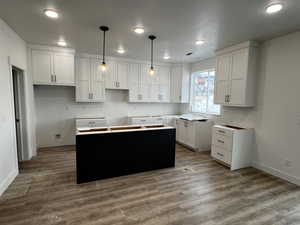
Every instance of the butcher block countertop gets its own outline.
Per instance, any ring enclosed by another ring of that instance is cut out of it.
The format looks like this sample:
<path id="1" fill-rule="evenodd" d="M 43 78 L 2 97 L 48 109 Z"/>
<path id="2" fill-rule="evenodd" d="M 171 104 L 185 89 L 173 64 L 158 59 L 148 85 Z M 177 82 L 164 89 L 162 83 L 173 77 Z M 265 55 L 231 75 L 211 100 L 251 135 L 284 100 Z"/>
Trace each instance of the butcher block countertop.
<path id="1" fill-rule="evenodd" d="M 154 130 L 169 129 L 176 129 L 173 127 L 165 125 L 149 124 L 147 125 L 135 125 L 117 126 L 103 127 L 83 128 L 78 128 L 76 134 L 77 135 L 85 135 L 96 134 L 115 133 L 123 132 L 140 131 Z"/>

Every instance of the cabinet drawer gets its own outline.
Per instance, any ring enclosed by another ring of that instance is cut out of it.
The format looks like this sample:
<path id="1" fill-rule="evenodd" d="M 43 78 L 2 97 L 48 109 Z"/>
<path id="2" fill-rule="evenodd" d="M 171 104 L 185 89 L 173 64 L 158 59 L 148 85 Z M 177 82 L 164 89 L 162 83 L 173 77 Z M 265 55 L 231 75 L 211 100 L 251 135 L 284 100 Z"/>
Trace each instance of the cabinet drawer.
<path id="1" fill-rule="evenodd" d="M 107 126 L 107 121 L 104 119 L 77 119 L 76 122 L 76 126 L 77 128 L 84 127 L 103 127 Z"/>
<path id="2" fill-rule="evenodd" d="M 229 150 L 227 151 L 232 151 L 232 137 L 228 136 L 221 135 L 217 133 L 214 133 L 213 136 L 213 141 L 212 139 L 213 145 Z"/>
<path id="3" fill-rule="evenodd" d="M 132 124 L 135 125 L 151 124 L 152 122 L 152 118 L 150 117 L 142 117 L 138 118 L 132 118 Z"/>
<path id="4" fill-rule="evenodd" d="M 211 154 L 213 158 L 217 159 L 225 163 L 230 165 L 231 163 L 232 152 L 222 148 L 218 147 L 214 145 L 212 145 L 212 150 Z"/>
<path id="5" fill-rule="evenodd" d="M 214 127 L 213 130 L 213 134 L 217 134 L 227 136 L 232 136 L 232 134 L 233 134 L 231 130 L 225 128 L 219 127 Z"/>

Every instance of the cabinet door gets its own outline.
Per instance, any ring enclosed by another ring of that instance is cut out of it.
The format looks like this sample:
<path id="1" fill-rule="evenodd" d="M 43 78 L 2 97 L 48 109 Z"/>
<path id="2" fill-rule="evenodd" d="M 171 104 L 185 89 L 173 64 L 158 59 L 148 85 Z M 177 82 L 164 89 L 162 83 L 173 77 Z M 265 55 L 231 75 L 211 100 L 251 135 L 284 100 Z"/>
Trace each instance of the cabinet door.
<path id="1" fill-rule="evenodd" d="M 105 87 L 108 89 L 114 89 L 116 88 L 116 84 L 117 74 L 116 76 L 117 70 L 117 65 L 115 61 L 107 61 L 107 69 L 104 73 L 105 77 Z"/>
<path id="2" fill-rule="evenodd" d="M 232 60 L 232 56 L 229 54 L 226 55 L 217 57 L 217 62 L 216 75 L 215 84 L 214 103 L 217 104 L 227 104 L 226 99 L 226 95 L 228 95 L 228 88 L 231 70 Z"/>
<path id="3" fill-rule="evenodd" d="M 120 62 L 117 65 L 117 81 L 116 79 L 117 84 L 116 85 L 118 89 L 128 89 L 128 77 L 129 65 L 128 63 Z"/>
<path id="4" fill-rule="evenodd" d="M 34 84 L 51 84 L 52 80 L 53 71 L 52 70 L 52 55 L 50 52 L 44 51 L 33 50 L 32 53 L 32 62 L 33 80 Z"/>
<path id="5" fill-rule="evenodd" d="M 183 65 L 182 67 L 181 84 L 181 89 L 180 102 L 183 103 L 189 103 L 190 95 L 190 71 L 187 65 Z"/>
<path id="6" fill-rule="evenodd" d="M 166 85 L 161 84 L 160 87 L 159 94 L 160 92 L 160 101 L 163 102 L 170 102 L 170 88 L 168 84 Z"/>
<path id="7" fill-rule="evenodd" d="M 137 102 L 143 100 L 141 99 L 140 86 L 140 65 L 138 64 L 131 63 L 129 66 L 128 78 L 129 94 L 129 102 Z"/>
<path id="8" fill-rule="evenodd" d="M 91 98 L 92 102 L 103 102 L 105 99 L 105 82 L 103 81 L 93 80 L 93 82 L 91 84 L 91 91 L 92 89 L 91 94 L 92 92 Z"/>
<path id="9" fill-rule="evenodd" d="M 185 121 L 179 119 L 178 122 L 178 130 L 179 132 L 178 137 L 178 141 L 181 143 L 186 144 L 186 126 Z"/>
<path id="10" fill-rule="evenodd" d="M 154 74 L 155 75 L 150 75 L 149 71 L 150 67 L 150 65 L 146 64 L 142 64 L 141 67 L 141 84 L 144 85 L 151 85 L 153 80 L 153 77 L 156 75 Z"/>
<path id="11" fill-rule="evenodd" d="M 182 70 L 181 66 L 173 66 L 171 70 L 171 101 L 175 103 L 180 103 L 181 101 L 181 88 L 182 74 Z"/>
<path id="12" fill-rule="evenodd" d="M 195 127 L 196 127 L 194 123 L 190 121 L 189 121 L 187 122 L 186 123 L 186 144 L 191 147 L 195 149 L 196 149 L 196 131 Z"/>
<path id="13" fill-rule="evenodd" d="M 248 59 L 248 49 L 243 49 L 233 53 L 232 58 L 232 69 L 229 86 L 229 104 L 236 105 L 241 105 L 245 104 L 245 94 L 246 82 Z"/>
<path id="14" fill-rule="evenodd" d="M 91 101 L 94 102 L 103 102 L 105 99 L 105 87 L 104 74 L 102 70 L 101 69 L 101 62 L 98 60 L 91 60 L 91 85 Z"/>
<path id="15" fill-rule="evenodd" d="M 161 99 L 160 94 L 160 85 L 158 84 L 153 84 L 152 86 L 151 84 L 150 94 L 151 92 L 150 97 L 150 101 L 153 102 L 160 102 Z"/>
<path id="16" fill-rule="evenodd" d="M 152 100 L 151 96 L 152 90 L 151 85 L 147 84 L 141 84 L 140 87 L 140 92 L 139 90 L 140 94 L 141 102 L 152 102 Z"/>
<path id="17" fill-rule="evenodd" d="M 79 102 L 86 102 L 90 101 L 90 92 L 91 94 L 90 88 L 91 68 L 90 58 L 76 58 L 76 101 Z"/>
<path id="18" fill-rule="evenodd" d="M 54 53 L 53 58 L 53 69 L 55 77 L 55 83 L 65 85 L 73 85 L 75 84 L 74 80 L 74 55 L 57 53 Z"/>
<path id="19" fill-rule="evenodd" d="M 160 66 L 158 69 L 159 83 L 165 85 L 169 85 L 170 81 L 170 68 L 166 66 Z"/>

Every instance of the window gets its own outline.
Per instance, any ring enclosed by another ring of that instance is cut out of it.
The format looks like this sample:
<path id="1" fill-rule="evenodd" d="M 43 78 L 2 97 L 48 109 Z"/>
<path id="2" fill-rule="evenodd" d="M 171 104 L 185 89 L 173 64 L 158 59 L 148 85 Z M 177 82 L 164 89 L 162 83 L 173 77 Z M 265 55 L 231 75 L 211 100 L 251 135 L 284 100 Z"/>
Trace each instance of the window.
<path id="1" fill-rule="evenodd" d="M 214 95 L 214 88 L 215 70 L 205 70 L 207 71 L 196 72 L 192 74 L 191 91 L 191 108 L 192 112 L 197 112 L 211 114 L 220 114 L 220 105 L 217 105 L 213 103 Z"/>

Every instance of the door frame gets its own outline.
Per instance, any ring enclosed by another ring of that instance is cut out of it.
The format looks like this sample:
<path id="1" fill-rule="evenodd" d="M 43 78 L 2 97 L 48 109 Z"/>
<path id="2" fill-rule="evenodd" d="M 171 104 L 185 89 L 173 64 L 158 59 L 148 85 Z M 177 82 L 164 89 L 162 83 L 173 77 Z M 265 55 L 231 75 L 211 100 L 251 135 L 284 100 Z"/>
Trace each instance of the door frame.
<path id="1" fill-rule="evenodd" d="M 29 155 L 29 150 L 27 144 L 27 136 L 26 132 L 27 128 L 26 119 L 26 105 L 25 86 L 26 88 L 25 79 L 25 74 L 26 74 L 25 70 L 18 68 L 20 67 L 14 66 L 11 62 L 10 57 L 8 57 L 8 61 L 10 78 L 9 78 L 11 97 L 11 109 L 13 113 L 12 117 L 13 119 L 13 124 L 12 124 L 14 132 L 13 133 L 14 142 L 14 146 L 16 158 L 16 168 L 18 168 L 18 158 L 20 162 L 27 159 Z M 19 94 L 20 110 L 20 114 L 21 119 L 20 126 L 20 137 L 21 149 L 20 154 L 21 158 L 18 157 L 18 149 L 17 138 L 16 125 L 15 120 L 16 122 L 15 111 L 14 93 L 13 74 L 13 69 L 17 70 L 18 74 L 17 76 L 23 76 L 19 78 L 20 85 L 18 88 L 21 93 Z"/>

